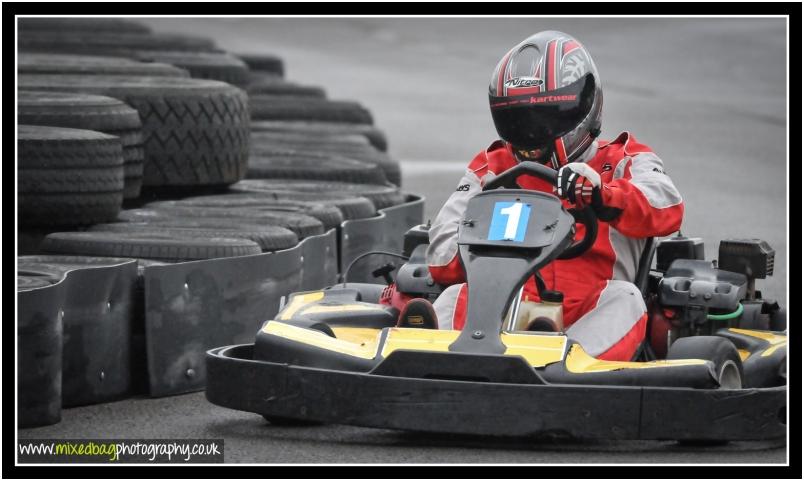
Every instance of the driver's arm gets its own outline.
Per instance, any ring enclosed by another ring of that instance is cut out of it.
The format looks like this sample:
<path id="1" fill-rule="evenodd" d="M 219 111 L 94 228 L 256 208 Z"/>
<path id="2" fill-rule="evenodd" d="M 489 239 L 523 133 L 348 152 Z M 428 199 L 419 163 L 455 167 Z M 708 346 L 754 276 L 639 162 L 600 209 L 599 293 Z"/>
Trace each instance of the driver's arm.
<path id="1" fill-rule="evenodd" d="M 481 192 L 482 188 L 481 179 L 488 175 L 487 165 L 482 152 L 471 162 L 455 190 L 450 196 L 437 215 L 429 230 L 429 245 L 426 252 L 427 263 L 433 280 L 442 285 L 450 285 L 465 282 L 465 273 L 459 259 L 457 241 L 458 228 L 470 198 Z"/>
<path id="2" fill-rule="evenodd" d="M 665 173 L 661 159 L 654 152 L 643 152 L 631 156 L 630 160 L 624 159 L 626 163 L 622 176 L 602 186 L 601 193 L 604 206 L 611 211 L 611 219 L 605 219 L 622 234 L 634 238 L 658 237 L 669 235 L 680 229 L 684 211 L 684 207 L 682 198 L 669 176 Z"/>

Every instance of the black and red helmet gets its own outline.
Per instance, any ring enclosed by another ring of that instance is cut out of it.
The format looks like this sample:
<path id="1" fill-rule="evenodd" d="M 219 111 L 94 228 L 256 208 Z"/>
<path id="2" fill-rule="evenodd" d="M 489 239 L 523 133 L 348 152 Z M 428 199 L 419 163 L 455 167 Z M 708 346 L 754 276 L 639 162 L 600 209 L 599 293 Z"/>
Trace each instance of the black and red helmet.
<path id="1" fill-rule="evenodd" d="M 556 31 L 544 31 L 529 37 L 511 49 L 501 60 L 495 69 L 489 87 L 489 98 L 492 117 L 500 138 L 507 142 L 520 160 L 538 160 L 557 168 L 575 160 L 588 148 L 600 132 L 603 96 L 600 78 L 592 59 L 582 44 L 569 35 Z"/>

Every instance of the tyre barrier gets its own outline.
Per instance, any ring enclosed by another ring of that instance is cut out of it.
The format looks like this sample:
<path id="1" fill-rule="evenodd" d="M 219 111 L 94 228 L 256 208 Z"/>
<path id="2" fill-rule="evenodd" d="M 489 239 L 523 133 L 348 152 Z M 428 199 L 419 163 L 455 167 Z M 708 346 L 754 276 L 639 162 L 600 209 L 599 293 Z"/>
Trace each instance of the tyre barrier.
<path id="1" fill-rule="evenodd" d="M 292 248 L 242 256 L 172 263 L 147 260 L 69 256 L 29 256 L 19 258 L 18 309 L 19 428 L 58 423 L 64 407 L 103 402 L 142 392 L 157 397 L 202 390 L 206 379 L 204 352 L 218 345 L 248 342 L 263 322 L 279 312 L 281 299 L 293 292 L 318 289 L 336 283 L 345 266 L 362 253 L 373 250 L 401 252 L 404 231 L 423 220 L 424 198 L 408 193 L 403 203 L 379 210 L 375 216 L 344 221 L 339 227 L 305 238 Z M 379 282 L 371 273 L 377 259 L 356 262 L 347 279 L 351 282 Z"/>
<path id="2" fill-rule="evenodd" d="M 424 216 L 424 197 L 408 194 L 405 203 L 389 207 L 378 212 L 378 216 L 370 218 L 350 220 L 344 222 L 341 229 L 340 256 L 341 261 L 339 271 L 343 274 L 352 262 L 359 256 L 367 252 L 378 250 L 399 253 L 403 251 L 403 235 L 411 227 L 422 223 Z M 391 263 L 398 267 L 400 263 L 399 258 L 390 256 L 379 255 L 371 257 L 367 256 L 355 262 L 348 274 L 347 282 L 376 282 L 379 280 L 371 273 L 374 269 L 387 263 Z"/>
<path id="3" fill-rule="evenodd" d="M 248 83 L 246 89 L 249 95 L 277 95 L 294 96 L 326 98 L 326 93 L 323 87 L 303 85 L 283 80 L 271 75 L 257 74 L 259 75 L 251 75 Z"/>
<path id="4" fill-rule="evenodd" d="M 66 18 L 52 18 L 24 17 L 18 19 L 18 28 L 19 34 L 26 34 L 30 32 L 55 31 L 84 33 L 88 31 L 93 32 L 146 34 L 151 34 L 151 29 L 147 26 L 138 22 L 128 20 L 113 18 L 78 18 L 74 17 Z"/>
<path id="5" fill-rule="evenodd" d="M 189 72 L 192 77 L 196 78 L 222 81 L 240 87 L 246 86 L 249 81 L 249 70 L 246 64 L 239 59 L 225 52 L 195 52 L 164 50 L 157 50 L 153 51 L 143 51 L 136 54 L 136 59 L 145 62 L 154 62 L 172 65 Z"/>
<path id="6" fill-rule="evenodd" d="M 338 228 L 346 218 L 342 209 L 335 204 L 286 200 L 278 200 L 269 194 L 256 192 L 257 193 L 234 193 L 193 197 L 185 198 L 173 204 L 191 207 L 225 207 L 230 209 L 245 208 L 265 209 L 280 212 L 296 212 L 316 218 L 324 225 L 325 229 Z M 363 217 L 372 217 L 377 213 L 368 199 L 364 200 L 371 205 L 371 211 Z"/>
<path id="7" fill-rule="evenodd" d="M 103 32 L 74 32 L 55 30 L 25 32 L 21 32 L 18 38 L 18 51 L 23 52 L 59 53 L 108 56 L 120 56 L 135 59 L 139 51 L 146 50 L 201 51 L 211 52 L 217 50 L 214 42 L 210 38 L 172 34 L 150 34 Z"/>
<path id="8" fill-rule="evenodd" d="M 238 190 L 245 184 L 247 189 L 260 189 L 278 193 L 285 192 L 292 193 L 321 194 L 326 190 L 326 196 L 330 192 L 345 194 L 352 196 L 361 196 L 369 199 L 378 210 L 404 203 L 406 198 L 399 190 L 397 186 L 389 184 L 362 184 L 345 182 L 329 181 L 325 183 L 318 181 L 295 179 L 250 179 L 237 184 L 233 187 Z"/>
<path id="9" fill-rule="evenodd" d="M 54 92 L 18 91 L 17 119 L 19 124 L 60 127 L 92 130 L 119 137 L 122 149 L 124 172 L 123 199 L 131 199 L 139 197 L 142 183 L 144 158 L 142 127 L 138 112 L 121 101 L 113 98 L 94 95 L 77 94 Z"/>
<path id="10" fill-rule="evenodd" d="M 335 154 L 323 154 L 298 150 L 280 148 L 252 148 L 246 178 L 253 179 L 267 178 L 274 179 L 286 178 L 291 179 L 326 180 L 345 182 L 373 184 L 383 184 L 387 180 L 384 172 L 378 165 Z"/>
<path id="11" fill-rule="evenodd" d="M 313 153 L 318 152 L 350 159 L 375 166 L 382 170 L 384 176 L 382 180 L 371 179 L 370 183 L 382 183 L 387 180 L 396 185 L 401 186 L 401 169 L 398 161 L 392 158 L 385 152 L 381 151 L 371 144 L 365 136 L 354 134 L 329 134 L 298 131 L 289 131 L 277 132 L 252 130 L 251 137 L 251 155 L 254 163 L 264 154 L 285 151 L 294 151 L 314 155 L 323 155 Z M 335 180 L 356 181 L 345 179 L 330 179 Z"/>
<path id="12" fill-rule="evenodd" d="M 344 268 L 366 250 L 401 251 L 404 231 L 422 221 L 424 199 L 399 193 L 399 163 L 388 156 L 386 135 L 373 125 L 372 113 L 356 101 L 328 100 L 324 88 L 285 81 L 283 59 L 269 55 L 231 55 L 218 49 L 209 38 L 153 33 L 148 27 L 124 20 L 72 19 L 21 19 L 18 43 L 18 82 L 21 104 L 27 96 L 67 102 L 69 106 L 37 104 L 17 114 L 42 127 L 25 127 L 38 136 L 43 128 L 52 137 L 59 127 L 84 128 L 84 139 L 48 138 L 43 148 L 39 138 L 25 139 L 28 163 L 20 163 L 20 253 L 31 254 L 18 259 L 18 310 L 19 428 L 59 423 L 63 407 L 105 402 L 136 394 L 163 396 L 204 389 L 206 375 L 204 355 L 211 346 L 249 341 L 261 323 L 277 314 L 282 298 L 294 292 L 318 289 L 338 282 Z M 354 264 L 348 280 L 374 282 L 371 258 Z M 152 202 L 137 196 L 141 181 L 148 195 L 180 200 Z M 142 209 L 120 210 L 124 179 L 126 197 Z M 93 144 L 111 141 L 119 142 L 112 154 Z M 271 178 L 241 181 L 248 173 Z M 262 145 L 250 150 L 251 132 Z M 88 100 L 111 96 L 103 105 Z M 79 232 L 56 232 L 67 225 Z M 113 166 L 122 172 L 98 172 Z"/>
<path id="13" fill-rule="evenodd" d="M 18 187 L 19 223 L 24 226 L 81 225 L 110 221 L 119 213 L 122 205 L 125 178 L 123 148 L 119 137 L 91 130 L 44 126 L 18 125 L 19 183 Z"/>
<path id="14" fill-rule="evenodd" d="M 204 207 L 184 206 L 174 201 L 160 201 L 145 205 L 147 208 L 127 210 L 120 213 L 117 219 L 127 222 L 148 222 L 157 225 L 176 225 L 174 219 L 191 219 L 199 222 L 210 221 L 215 225 L 252 227 L 256 228 L 261 225 L 278 226 L 292 231 L 300 239 L 324 233 L 325 229 L 323 223 L 314 217 L 296 212 L 276 211 L 247 208 L 237 209 L 214 207 Z"/>
<path id="15" fill-rule="evenodd" d="M 251 97 L 251 119 L 256 120 L 321 121 L 352 124 L 373 125 L 373 117 L 369 111 L 358 102 L 346 100 L 332 100 L 313 97 L 290 97 L 279 95 L 257 95 Z"/>
<path id="16" fill-rule="evenodd" d="M 19 427 L 28 427 L 52 424 L 60 420 L 62 407 L 110 401 L 130 393 L 131 373 L 138 369 L 131 362 L 131 327 L 134 305 L 134 291 L 137 275 L 136 261 L 131 259 L 97 258 L 77 258 L 32 256 L 18 259 L 20 272 L 29 272 L 42 264 L 57 271 L 61 279 L 45 286 L 18 290 L 18 366 L 19 382 L 18 403 Z"/>
<path id="17" fill-rule="evenodd" d="M 372 217 L 378 213 L 374 203 L 369 198 L 359 195 L 351 195 L 335 192 L 319 192 L 315 193 L 307 192 L 277 190 L 262 179 L 252 179 L 239 182 L 230 187 L 231 192 L 247 195 L 262 194 L 281 202 L 293 202 L 312 203 L 325 202 L 340 209 L 345 220 L 358 219 Z"/>
<path id="18" fill-rule="evenodd" d="M 17 72 L 21 74 L 64 74 L 87 75 L 120 75 L 153 76 L 190 77 L 190 72 L 166 63 L 153 62 L 147 63 L 119 57 L 60 54 L 42 53 L 20 53 L 18 57 Z"/>
<path id="19" fill-rule="evenodd" d="M 388 145 L 387 138 L 383 132 L 372 125 L 321 121 L 261 120 L 252 120 L 251 127 L 252 132 L 271 132 L 292 133 L 306 135 L 310 138 L 316 138 L 320 136 L 330 137 L 352 135 L 362 135 L 378 150 L 383 152 L 387 151 Z"/>
<path id="20" fill-rule="evenodd" d="M 249 148 L 249 103 L 245 92 L 231 85 L 217 81 L 175 77 L 149 77 L 135 76 L 125 77 L 101 75 L 18 75 L 19 87 L 27 90 L 76 92 L 101 95 L 120 99 L 138 111 L 142 122 L 145 154 L 143 187 L 217 186 L 231 184 L 243 178 L 246 172 Z"/>
<path id="21" fill-rule="evenodd" d="M 284 63 L 282 58 L 272 55 L 265 54 L 237 53 L 235 55 L 247 64 L 251 70 L 255 72 L 271 74 L 279 78 L 283 78 L 285 73 L 284 68 Z"/>

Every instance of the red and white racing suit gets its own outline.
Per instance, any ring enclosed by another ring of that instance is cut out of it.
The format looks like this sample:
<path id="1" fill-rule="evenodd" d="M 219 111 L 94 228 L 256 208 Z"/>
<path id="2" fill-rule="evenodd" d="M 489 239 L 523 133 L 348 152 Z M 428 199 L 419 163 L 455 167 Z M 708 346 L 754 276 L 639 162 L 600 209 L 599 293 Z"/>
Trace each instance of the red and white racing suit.
<path id="1" fill-rule="evenodd" d="M 564 325 L 567 336 L 580 343 L 589 354 L 605 360 L 630 360 L 645 336 L 647 318 L 646 307 L 639 290 L 633 283 L 646 238 L 670 235 L 680 229 L 684 209 L 681 196 L 664 170 L 662 160 L 647 146 L 640 143 L 628 132 L 623 132 L 614 141 L 595 141 L 580 159 L 600 174 L 602 183 L 601 192 L 605 207 L 616 209 L 617 216 L 609 222 L 600 221 L 596 241 L 590 249 L 576 259 L 552 261 L 540 271 L 548 289 L 564 292 Z M 515 165 L 517 161 L 503 141 L 496 141 L 472 160 L 458 187 L 441 209 L 429 231 L 430 244 L 427 251 L 427 264 L 435 282 L 449 286 L 434 303 L 440 329 L 461 329 L 465 322 L 467 292 L 464 272 L 457 255 L 457 231 L 469 199 L 480 192 L 485 181 Z M 541 179 L 523 175 L 517 182 L 522 188 L 554 193 L 553 185 Z M 523 300 L 539 301 L 534 277 L 525 283 Z M 576 239 L 582 238 L 584 229 L 578 224 Z M 562 200 L 567 209 L 573 206 L 566 200 Z"/>

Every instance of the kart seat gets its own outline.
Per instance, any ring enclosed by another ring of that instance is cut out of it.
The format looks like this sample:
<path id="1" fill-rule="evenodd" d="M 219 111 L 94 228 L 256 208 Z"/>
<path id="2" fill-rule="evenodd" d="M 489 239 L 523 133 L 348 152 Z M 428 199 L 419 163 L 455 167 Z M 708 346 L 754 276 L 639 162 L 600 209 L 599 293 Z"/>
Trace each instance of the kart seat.
<path id="1" fill-rule="evenodd" d="M 634 282 L 642 294 L 643 298 L 646 298 L 648 294 L 649 284 L 649 275 L 655 254 L 656 250 L 656 242 L 654 237 L 648 237 L 639 260 L 638 267 Z"/>

